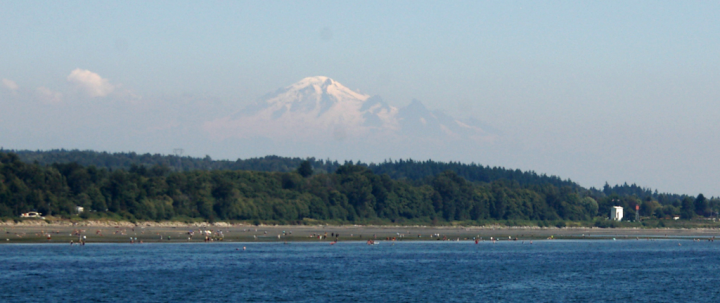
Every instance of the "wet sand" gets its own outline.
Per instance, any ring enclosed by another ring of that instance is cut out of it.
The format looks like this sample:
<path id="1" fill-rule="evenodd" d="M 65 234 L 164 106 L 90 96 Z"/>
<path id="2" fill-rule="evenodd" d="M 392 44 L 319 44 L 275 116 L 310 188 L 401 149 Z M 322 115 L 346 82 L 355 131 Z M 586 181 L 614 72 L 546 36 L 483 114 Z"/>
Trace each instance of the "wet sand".
<path id="1" fill-rule="evenodd" d="M 137 238 L 137 242 L 150 243 L 171 243 L 206 242 L 206 236 L 214 242 L 218 241 L 231 242 L 312 241 L 325 241 L 330 242 L 336 239 L 340 241 L 366 241 L 370 239 L 383 240 L 395 238 L 399 241 L 471 240 L 475 237 L 483 240 L 498 239 L 502 241 L 511 239 L 526 240 L 565 239 L 644 239 L 648 238 L 687 239 L 699 238 L 706 239 L 715 237 L 720 239 L 720 229 L 674 229 L 566 228 L 452 227 L 358 226 L 308 226 L 304 225 L 286 226 L 260 226 L 223 224 L 215 226 L 185 226 L 181 224 L 177 226 L 111 226 L 103 225 L 75 226 L 66 224 L 60 225 L 51 224 L 38 226 L 16 225 L 8 225 L 0 226 L 0 243 L 64 243 L 77 242 L 84 237 L 86 243 L 130 243 Z"/>

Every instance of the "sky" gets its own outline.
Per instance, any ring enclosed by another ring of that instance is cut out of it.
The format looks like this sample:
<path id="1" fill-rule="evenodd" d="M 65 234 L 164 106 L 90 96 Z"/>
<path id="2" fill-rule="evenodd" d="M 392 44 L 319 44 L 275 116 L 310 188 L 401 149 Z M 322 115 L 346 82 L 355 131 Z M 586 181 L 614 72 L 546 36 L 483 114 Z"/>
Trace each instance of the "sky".
<path id="1" fill-rule="evenodd" d="M 628 182 L 672 193 L 720 195 L 720 160 L 715 151 L 720 149 L 720 3 L 709 1 L 207 1 L 0 1 L 0 146 L 6 149 L 91 149 L 101 151 L 130 151 L 168 154 L 180 146 L 187 155 L 229 159 L 274 155 L 374 161 L 411 157 L 470 162 L 528 170 L 567 177 L 587 187 Z M 367 95 L 378 95 L 393 106 L 402 107 L 417 99 L 429 108 L 461 119 L 473 118 L 497 131 L 498 140 L 491 144 L 430 150 L 418 145 L 392 147 L 384 155 L 342 145 L 318 147 L 313 141 L 298 144 L 260 139 L 248 141 L 215 140 L 202 130 L 202 124 L 243 108 L 265 95 L 309 76 L 327 76 Z"/>

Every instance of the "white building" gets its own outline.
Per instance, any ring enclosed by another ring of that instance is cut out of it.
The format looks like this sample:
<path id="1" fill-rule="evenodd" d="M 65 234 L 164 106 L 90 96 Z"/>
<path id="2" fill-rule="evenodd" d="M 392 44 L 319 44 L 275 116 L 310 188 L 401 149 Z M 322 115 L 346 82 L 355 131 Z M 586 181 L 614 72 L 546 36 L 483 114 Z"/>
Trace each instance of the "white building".
<path id="1" fill-rule="evenodd" d="M 623 217 L 623 208 L 620 206 L 613 206 L 613 208 L 611 210 L 610 219 L 612 220 L 621 221 Z"/>
<path id="2" fill-rule="evenodd" d="M 79 214 L 83 212 L 84 210 L 84 208 L 80 206 L 76 206 L 75 209 L 76 213 Z"/>

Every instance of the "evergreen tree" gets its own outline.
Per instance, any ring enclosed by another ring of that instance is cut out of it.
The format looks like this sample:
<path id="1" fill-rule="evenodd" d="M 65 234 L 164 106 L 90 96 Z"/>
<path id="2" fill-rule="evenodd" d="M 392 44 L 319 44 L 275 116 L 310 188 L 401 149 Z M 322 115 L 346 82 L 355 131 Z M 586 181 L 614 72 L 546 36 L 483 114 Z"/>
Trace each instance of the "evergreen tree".
<path id="1" fill-rule="evenodd" d="M 298 175 L 299 173 L 302 177 L 306 178 L 312 175 L 313 173 L 313 169 L 311 164 L 308 160 L 304 160 L 306 161 L 301 162 L 299 167 L 297 169 Z"/>

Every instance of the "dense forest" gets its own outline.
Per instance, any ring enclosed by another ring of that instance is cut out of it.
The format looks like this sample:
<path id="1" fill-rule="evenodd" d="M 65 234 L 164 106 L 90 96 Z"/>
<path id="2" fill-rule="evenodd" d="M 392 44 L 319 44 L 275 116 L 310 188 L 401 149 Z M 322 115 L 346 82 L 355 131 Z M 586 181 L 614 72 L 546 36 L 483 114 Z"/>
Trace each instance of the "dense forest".
<path id="1" fill-rule="evenodd" d="M 367 167 L 376 174 L 386 174 L 393 179 L 417 181 L 433 177 L 442 172 L 451 171 L 471 182 L 492 182 L 498 180 L 508 180 L 517 182 L 521 185 L 544 184 L 552 184 L 558 187 L 569 186 L 579 190 L 584 188 L 570 180 L 564 180 L 556 176 L 549 176 L 533 172 L 486 166 L 474 163 L 466 164 L 457 162 L 417 161 L 411 159 L 405 160 L 387 160 L 381 163 L 345 162 L 308 158 L 269 156 L 257 158 L 231 160 L 214 160 L 207 156 L 203 158 L 185 157 L 173 155 L 125 153 L 114 153 L 60 149 L 47 151 L 9 150 L 0 149 L 0 152 L 11 152 L 17 154 L 22 162 L 49 165 L 57 163 L 77 163 L 84 166 L 93 166 L 100 168 L 129 170 L 134 164 L 149 167 L 157 165 L 168 167 L 172 171 L 217 170 L 246 170 L 266 172 L 292 172 L 304 161 L 309 161 L 315 173 L 334 173 L 341 165 L 353 164 Z M 612 186 L 606 184 L 602 189 L 590 188 L 594 196 L 603 195 L 633 196 L 641 198 L 650 197 L 664 205 L 683 200 L 683 195 L 664 193 L 634 185 L 625 184 Z"/>
<path id="2" fill-rule="evenodd" d="M 99 168 L 118 169 L 128 170 L 132 165 L 143 165 L 149 167 L 156 165 L 166 166 L 175 171 L 214 170 L 247 170 L 269 172 L 292 172 L 304 161 L 308 161 L 316 173 L 334 173 L 342 165 L 353 164 L 367 167 L 376 174 L 386 174 L 393 179 L 421 180 L 449 170 L 471 182 L 490 182 L 503 179 L 516 181 L 522 185 L 543 184 L 552 184 L 559 187 L 566 186 L 580 188 L 577 184 L 569 180 L 563 180 L 559 177 L 498 167 L 485 166 L 473 163 L 467 164 L 457 162 L 417 161 L 411 159 L 407 160 L 386 161 L 379 163 L 346 162 L 342 163 L 335 161 L 311 158 L 305 159 L 274 156 L 268 156 L 259 158 L 239 159 L 235 161 L 223 160 L 214 160 L 207 156 L 203 158 L 183 157 L 172 155 L 124 153 L 114 153 L 73 150 L 30 151 L 26 150 L 12 151 L 5 151 L 0 148 L 0 152 L 11 152 L 17 154 L 23 162 L 44 165 L 50 165 L 56 163 L 77 163 L 84 166 L 95 166 Z"/>
<path id="3" fill-rule="evenodd" d="M 285 172 L 220 169 L 175 170 L 164 164 L 146 165 L 142 163 L 131 164 L 128 169 L 82 165 L 76 162 L 47 164 L 23 162 L 18 154 L 0 152 L 0 217 L 15 217 L 24 212 L 36 210 L 46 215 L 72 216 L 75 205 L 88 209 L 81 216 L 104 216 L 132 220 L 238 220 L 258 222 L 300 223 L 314 220 L 361 223 L 397 223 L 414 222 L 439 223 L 455 221 L 530 220 L 543 222 L 563 220 L 582 221 L 596 220 L 600 226 L 614 204 L 625 207 L 626 217 L 633 218 L 637 204 L 642 216 L 663 218 L 676 215 L 688 218 L 711 216 L 720 209 L 720 200 L 712 198 L 683 196 L 681 200 L 662 202 L 649 195 L 642 197 L 584 189 L 576 185 L 500 178 L 488 181 L 471 181 L 452 169 L 433 174 L 431 169 L 421 177 L 398 177 L 396 170 L 394 179 L 389 173 L 377 174 L 370 165 L 347 163 L 340 165 L 332 172 L 317 173 L 310 161 L 299 161 L 294 170 Z"/>

